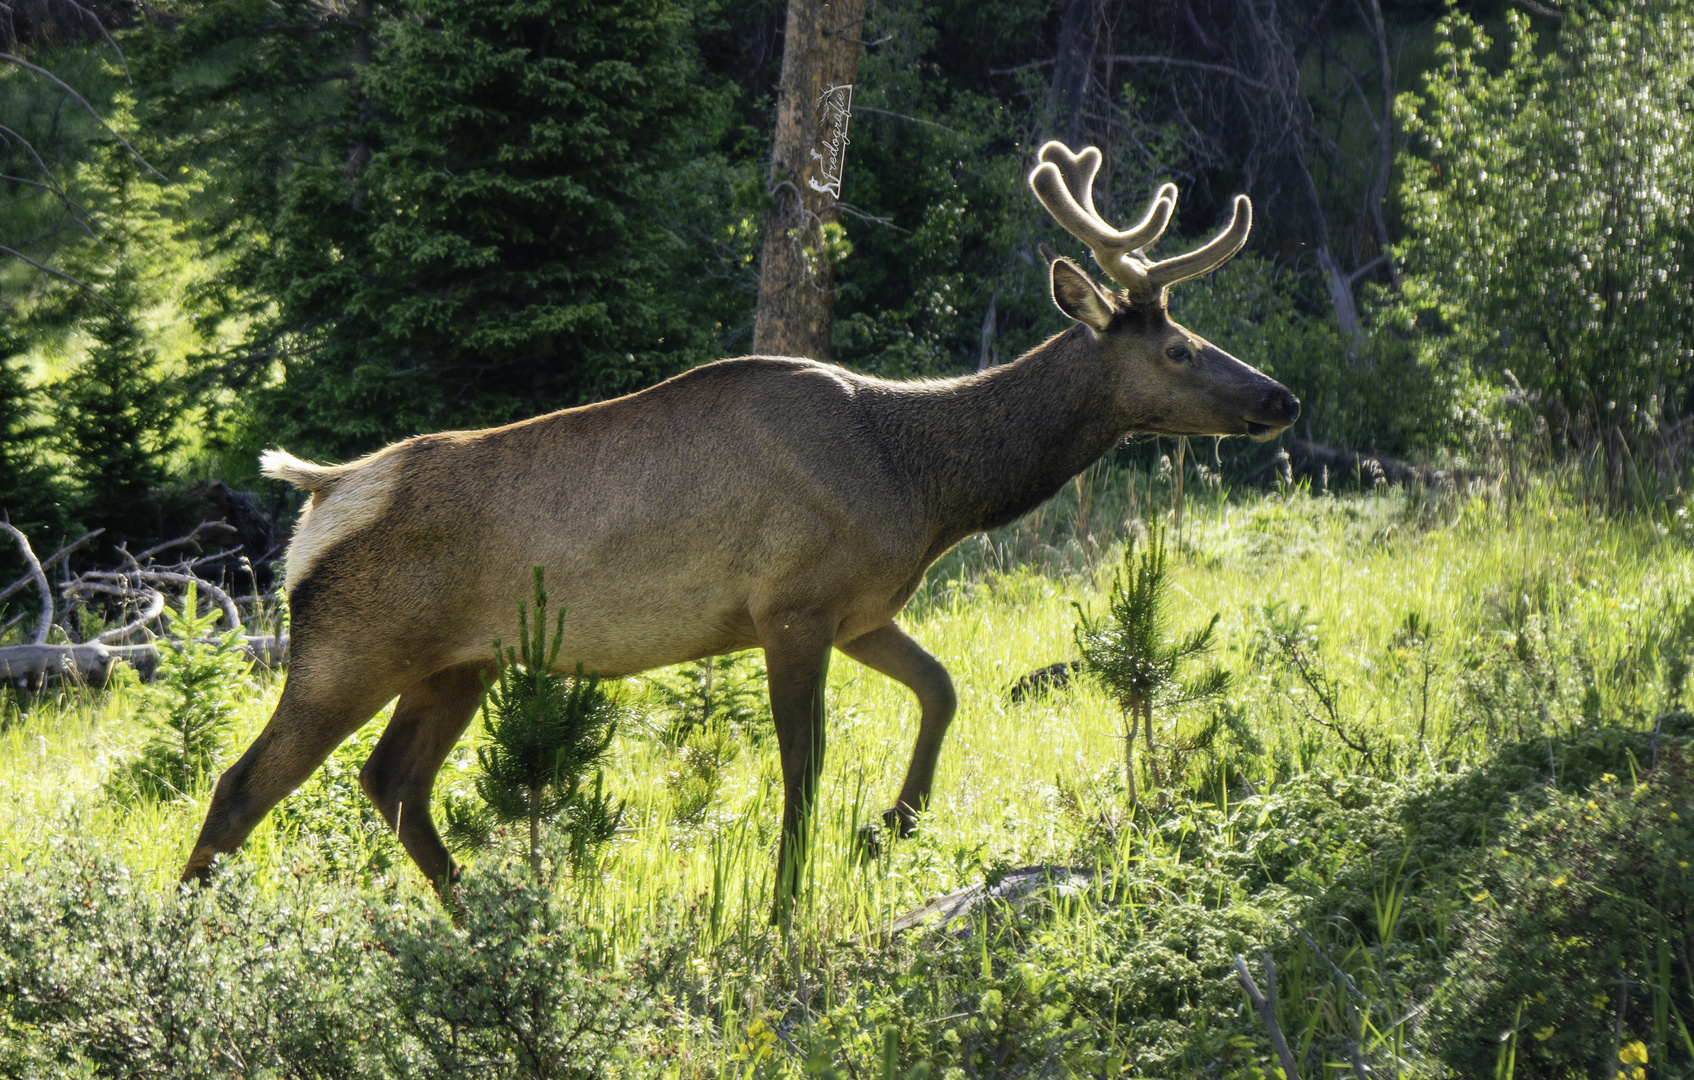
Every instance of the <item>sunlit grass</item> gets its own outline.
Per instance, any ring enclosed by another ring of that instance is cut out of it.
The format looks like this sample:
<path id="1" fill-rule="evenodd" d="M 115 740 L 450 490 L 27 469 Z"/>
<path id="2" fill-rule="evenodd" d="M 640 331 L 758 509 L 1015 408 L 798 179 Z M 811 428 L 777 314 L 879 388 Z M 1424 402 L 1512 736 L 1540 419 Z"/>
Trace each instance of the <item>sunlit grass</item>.
<path id="1" fill-rule="evenodd" d="M 1287 674 L 1263 646 L 1268 612 L 1297 610 L 1330 674 L 1341 684 L 1341 713 L 1395 751 L 1395 770 L 1432 767 L 1439 745 L 1460 759 L 1481 747 L 1477 732 L 1447 739 L 1466 708 L 1460 682 L 1471 658 L 1496 645 L 1516 606 L 1529 601 L 1586 643 L 1602 715 L 1639 720 L 1665 704 L 1651 640 L 1665 604 L 1694 595 L 1694 558 L 1686 544 L 1646 523 L 1589 516 L 1547 494 L 1506 512 L 1490 501 L 1452 496 L 1438 506 L 1395 493 L 1317 498 L 1297 489 L 1277 495 L 1191 501 L 1174 573 L 1177 626 L 1185 628 L 1218 611 L 1221 658 L 1237 676 L 1231 703 L 1244 710 L 1271 759 L 1345 771 L 1357 765 L 1337 741 L 1301 721 Z M 1097 530 L 1078 538 L 1055 530 L 1066 504 L 1046 510 L 1047 521 L 967 543 L 934 573 L 903 624 L 951 670 L 961 699 L 920 834 L 867 861 L 855 842 L 858 829 L 878 819 L 899 788 L 918 722 L 917 703 L 905 689 L 838 654 L 829 673 L 829 755 L 818 806 L 819 829 L 797 924 L 811 943 L 867 937 L 927 899 L 981 878 L 987 866 L 1066 862 L 1077 852 L 1094 813 L 1113 812 L 1122 751 L 1117 709 L 1090 683 L 1014 705 L 1005 691 L 1021 674 L 1073 656 L 1074 604 L 1095 605 L 1116 564 L 1124 522 L 1123 476 L 1104 473 L 1091 480 L 1120 490 L 1093 498 Z M 616 743 L 606 783 L 628 802 L 626 830 L 608 854 L 600 882 L 577 886 L 583 913 L 632 938 L 661 911 L 698 903 L 708 942 L 752 943 L 766 936 L 781 794 L 775 739 L 747 739 L 701 821 L 675 822 L 669 777 L 678 752 L 649 725 L 633 723 Z M 72 829 L 163 889 L 173 882 L 204 813 L 205 795 L 152 807 L 105 799 L 100 786 L 117 761 L 143 741 L 132 684 L 102 693 L 67 689 L 0 733 L 0 860 L 11 870 L 51 856 L 57 839 Z M 242 851 L 264 879 L 290 882 L 312 856 L 267 821 Z M 281 685 L 257 678 L 231 757 L 262 727 Z M 1431 627 L 1426 649 L 1408 648 L 1396 634 L 1414 611 Z M 380 836 L 405 892 L 425 895 L 391 837 Z M 437 788 L 463 782 L 475 725 Z M 632 679 L 624 692 L 639 713 L 656 699 Z M 997 569 L 1020 547 L 1044 566 Z"/>

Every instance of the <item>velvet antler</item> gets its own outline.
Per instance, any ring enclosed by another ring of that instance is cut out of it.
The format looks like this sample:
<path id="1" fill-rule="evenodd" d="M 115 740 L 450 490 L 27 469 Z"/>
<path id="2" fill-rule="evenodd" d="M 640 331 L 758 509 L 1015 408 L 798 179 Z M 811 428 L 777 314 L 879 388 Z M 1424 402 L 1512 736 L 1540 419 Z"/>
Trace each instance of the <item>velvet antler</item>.
<path id="1" fill-rule="evenodd" d="M 1175 208 L 1177 188 L 1168 182 L 1159 188 L 1142 220 L 1121 233 L 1105 223 L 1093 206 L 1092 185 L 1102 161 L 1099 150 L 1091 146 L 1074 155 L 1062 142 L 1045 143 L 1039 153 L 1041 163 L 1029 174 L 1030 185 L 1047 210 L 1062 227 L 1089 246 L 1101 268 L 1124 288 L 1132 301 L 1145 302 L 1159 300 L 1168 286 L 1206 273 L 1225 263 L 1244 246 L 1251 227 L 1251 206 L 1246 196 L 1236 196 L 1232 224 L 1210 242 L 1187 254 L 1153 263 L 1144 253 L 1161 237 Z"/>

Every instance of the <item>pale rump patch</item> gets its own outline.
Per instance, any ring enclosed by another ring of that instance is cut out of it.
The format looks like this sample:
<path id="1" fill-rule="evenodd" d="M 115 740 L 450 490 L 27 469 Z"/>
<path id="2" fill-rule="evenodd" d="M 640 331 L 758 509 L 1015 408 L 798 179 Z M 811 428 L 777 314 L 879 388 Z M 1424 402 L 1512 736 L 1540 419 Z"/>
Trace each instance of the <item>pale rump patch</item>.
<path id="1" fill-rule="evenodd" d="M 378 520 L 389 509 L 401 459 L 389 447 L 361 460 L 338 466 L 323 466 L 301 460 L 279 450 L 268 451 L 261 457 L 261 470 L 265 476 L 284 480 L 313 492 L 313 497 L 303 511 L 285 558 L 285 591 L 291 596 L 294 585 L 304 580 L 326 552 L 346 538 Z"/>

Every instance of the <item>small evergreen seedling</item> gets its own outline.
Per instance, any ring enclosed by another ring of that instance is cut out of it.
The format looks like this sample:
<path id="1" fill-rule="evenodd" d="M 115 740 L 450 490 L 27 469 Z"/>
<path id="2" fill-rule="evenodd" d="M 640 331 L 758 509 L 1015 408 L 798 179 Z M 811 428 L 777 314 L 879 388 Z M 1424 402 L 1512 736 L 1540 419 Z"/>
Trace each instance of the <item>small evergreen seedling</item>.
<path id="1" fill-rule="evenodd" d="M 541 830 L 544 823 L 561 820 L 568 836 L 571 861 L 578 870 L 591 865 L 622 819 L 623 803 L 613 807 L 611 796 L 604 792 L 601 761 L 615 733 L 618 708 L 594 672 L 585 676 L 579 663 L 574 678 L 552 671 L 562 640 L 564 609 L 557 614 L 550 646 L 547 639 L 543 567 L 534 567 L 534 625 L 532 634 L 526 604 L 519 602 L 520 651 L 494 643 L 499 677 L 487 686 L 483 702 L 484 734 L 476 753 L 481 772 L 474 782 L 481 808 L 450 801 L 445 809 L 449 835 L 463 847 L 484 847 L 494 824 L 527 821 L 530 865 L 538 879 L 542 872 Z M 591 792 L 584 783 L 590 769 L 594 772 Z"/>
<path id="2" fill-rule="evenodd" d="M 1164 532 L 1155 530 L 1138 558 L 1133 532 L 1126 547 L 1121 568 L 1115 572 L 1106 615 L 1096 620 L 1078 604 L 1079 623 L 1074 633 L 1085 671 L 1098 678 L 1116 698 L 1126 720 L 1125 766 L 1131 805 L 1138 800 L 1133 756 L 1138 722 L 1144 725 L 1148 751 L 1154 751 L 1153 716 L 1155 708 L 1169 709 L 1210 699 L 1224 693 L 1231 683 L 1228 670 L 1211 667 L 1189 684 L 1181 680 L 1181 670 L 1190 661 L 1210 653 L 1219 616 L 1214 614 L 1206 625 L 1178 639 L 1171 636 L 1165 602 L 1169 586 Z"/>
<path id="3" fill-rule="evenodd" d="M 218 636 L 210 635 L 220 616 L 214 609 L 197 616 L 197 589 L 190 583 L 184 596 L 182 613 L 164 612 L 170 642 L 161 643 L 157 678 L 143 695 L 144 721 L 153 733 L 139 757 L 117 770 L 107 782 L 108 792 L 121 799 L 135 794 L 154 803 L 191 795 L 204 784 L 226 745 L 252 666 L 242 646 L 239 628 Z"/>

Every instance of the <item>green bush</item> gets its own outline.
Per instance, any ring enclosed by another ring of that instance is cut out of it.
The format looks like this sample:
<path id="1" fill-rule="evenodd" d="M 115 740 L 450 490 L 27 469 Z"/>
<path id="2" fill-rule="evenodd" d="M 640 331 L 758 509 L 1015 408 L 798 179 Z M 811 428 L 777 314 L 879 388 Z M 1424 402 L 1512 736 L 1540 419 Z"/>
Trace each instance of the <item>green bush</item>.
<path id="1" fill-rule="evenodd" d="M 597 865 L 599 854 L 615 833 L 624 812 L 603 789 L 602 762 L 614 736 L 620 709 L 594 672 L 585 676 L 580 662 L 574 678 L 554 671 L 563 633 L 565 610 L 560 608 L 549 647 L 543 567 L 533 567 L 534 631 L 531 635 L 527 605 L 519 601 L 520 649 L 494 644 L 498 680 L 486 686 L 483 703 L 483 736 L 477 748 L 476 803 L 450 798 L 445 804 L 449 836 L 464 848 L 486 847 L 497 824 L 528 823 L 528 859 L 538 879 L 543 871 L 541 827 L 559 820 L 568 839 L 569 865 L 581 872 Z M 593 792 L 584 785 L 590 770 L 594 770 Z"/>
<path id="2" fill-rule="evenodd" d="M 382 948 L 392 959 L 384 981 L 407 1038 L 390 1042 L 387 1063 L 394 1076 L 438 1076 L 462 1080 L 475 1077 L 572 1078 L 648 1074 L 653 1028 L 667 1017 L 661 994 L 687 947 L 678 928 L 657 923 L 646 943 L 632 955 L 617 956 L 608 933 L 571 915 L 568 901 L 524 871 L 509 865 L 468 873 L 458 888 L 456 919 L 434 907 L 405 906 L 379 913 L 375 930 Z"/>
<path id="3" fill-rule="evenodd" d="M 249 865 L 237 860 L 213 889 L 162 891 L 112 860 L 72 845 L 54 845 L 41 864 L 0 878 L 0 1071 L 12 1076 L 199 1077 L 257 1076 L 367 1078 L 370 1044 L 391 1026 L 391 1014 L 371 970 L 384 954 L 370 951 L 358 905 L 326 896 L 267 896 L 254 886 Z"/>
<path id="4" fill-rule="evenodd" d="M 1451 982 L 1444 989 L 1434 1023 L 1444 1058 L 1461 1075 L 1480 1075 L 1494 1068 L 1506 1041 L 1514 1044 L 1516 1077 L 1555 1078 L 1632 1073 L 1618 1057 L 1619 1048 L 1640 1041 L 1656 1076 L 1683 1076 L 1694 1063 L 1694 1044 L 1686 1025 L 1694 1013 L 1694 843 L 1694 757 L 1684 743 L 1666 739 L 1658 748 L 1658 764 L 1631 782 L 1631 773 L 1603 774 L 1593 789 L 1555 794 L 1546 808 L 1518 820 L 1489 844 L 1496 878 L 1489 901 L 1471 920 L 1450 964 Z"/>
<path id="5" fill-rule="evenodd" d="M 457 922 L 422 897 L 317 885 L 310 877 L 261 888 L 248 861 L 237 860 L 208 888 L 161 889 L 82 845 L 54 845 L 40 864 L 0 877 L 0 1074 L 12 1076 L 360 1078 L 583 1077 L 652 1075 L 646 1057 L 667 1014 L 659 997 L 688 941 L 681 929 L 659 921 L 641 946 L 617 954 L 607 933 L 569 916 L 566 900 L 538 883 L 521 866 L 493 866 L 466 876 Z"/>
<path id="6" fill-rule="evenodd" d="M 1694 176 L 1687 167 L 1694 141 L 1687 116 L 1694 99 L 1694 54 L 1685 46 L 1694 30 L 1694 11 L 1685 0 L 1602 0 L 1569 6 L 1553 49 L 1540 48 L 1524 13 L 1509 11 L 1505 64 L 1499 67 L 1489 38 L 1469 16 L 1455 11 L 1437 24 L 1438 55 L 1421 95 L 1406 95 L 1399 109 L 1414 150 L 1402 156 L 1407 304 L 1435 334 L 1427 347 L 1460 379 L 1471 368 L 1501 388 L 1518 381 L 1559 436 L 1602 436 L 1615 454 L 1617 435 L 1656 435 L 1661 420 L 1674 420 L 1687 393 L 1694 348 L 1694 300 L 1685 284 L 1694 249 Z"/>

